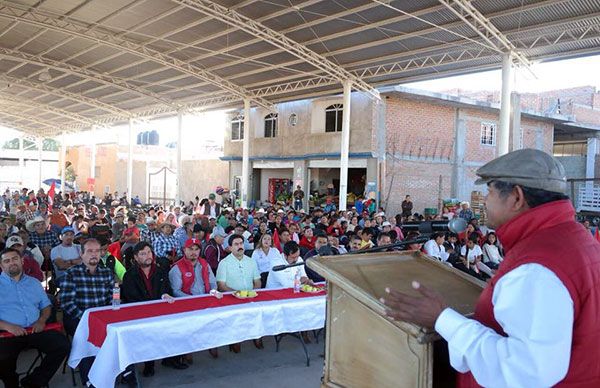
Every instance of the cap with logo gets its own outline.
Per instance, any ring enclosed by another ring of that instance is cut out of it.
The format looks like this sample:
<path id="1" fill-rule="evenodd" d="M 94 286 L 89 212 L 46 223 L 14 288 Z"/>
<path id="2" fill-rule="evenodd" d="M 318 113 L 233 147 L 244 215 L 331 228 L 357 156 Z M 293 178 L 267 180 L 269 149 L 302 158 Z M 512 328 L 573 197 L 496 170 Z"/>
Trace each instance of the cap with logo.
<path id="1" fill-rule="evenodd" d="M 195 245 L 201 248 L 202 246 L 202 244 L 200 240 L 198 239 L 192 238 L 185 241 L 184 248 L 189 248 L 194 245 Z"/>
<path id="2" fill-rule="evenodd" d="M 493 160 L 478 169 L 476 173 L 480 178 L 476 180 L 475 184 L 486 184 L 495 180 L 514 184 L 531 188 L 560 193 L 565 193 L 567 186 L 566 174 L 563 165 L 554 157 L 542 151 L 533 149 L 522 149 L 511 152 Z"/>
<path id="3" fill-rule="evenodd" d="M 10 236 L 6 241 L 6 248 L 10 248 L 14 246 L 15 245 L 24 245 L 23 240 L 18 236 Z"/>

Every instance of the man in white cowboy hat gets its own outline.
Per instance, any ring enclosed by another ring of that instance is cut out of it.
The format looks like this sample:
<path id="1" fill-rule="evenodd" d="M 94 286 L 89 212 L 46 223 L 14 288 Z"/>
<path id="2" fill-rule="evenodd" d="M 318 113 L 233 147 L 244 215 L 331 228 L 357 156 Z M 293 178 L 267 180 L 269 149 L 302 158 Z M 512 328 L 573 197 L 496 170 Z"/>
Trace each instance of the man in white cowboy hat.
<path id="1" fill-rule="evenodd" d="M 468 222 L 470 222 L 474 217 L 474 215 L 469 203 L 470 202 L 464 201 L 460 203 L 461 209 L 458 215 L 458 217 L 463 219 Z"/>
<path id="2" fill-rule="evenodd" d="M 185 244 L 188 239 L 192 238 L 193 229 L 195 224 L 192 217 L 188 215 L 184 215 L 179 221 L 180 225 L 173 233 L 174 236 L 177 240 L 179 245 L 182 250 Z"/>
<path id="3" fill-rule="evenodd" d="M 42 217 L 38 216 L 26 223 L 26 228 L 30 233 L 29 238 L 32 243 L 38 246 L 44 255 L 44 259 L 49 261 L 51 249 L 61 243 L 56 234 L 48 229 L 46 220 Z"/>
<path id="4" fill-rule="evenodd" d="M 35 218 L 35 210 L 33 210 L 28 206 L 24 203 L 18 204 L 17 211 L 15 215 L 15 216 L 17 223 L 25 224 L 27 222 Z"/>

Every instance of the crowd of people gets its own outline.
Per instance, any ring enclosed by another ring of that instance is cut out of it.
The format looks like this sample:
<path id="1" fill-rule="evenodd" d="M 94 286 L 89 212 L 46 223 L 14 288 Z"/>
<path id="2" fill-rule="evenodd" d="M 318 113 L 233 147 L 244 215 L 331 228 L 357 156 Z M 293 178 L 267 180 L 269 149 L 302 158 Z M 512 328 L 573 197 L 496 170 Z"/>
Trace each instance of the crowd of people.
<path id="1" fill-rule="evenodd" d="M 162 299 L 172 302 L 178 297 L 207 294 L 212 290 L 227 291 L 293 287 L 295 278 L 299 277 L 303 285 L 324 281 L 319 274 L 307 267 L 299 266 L 273 271 L 274 266 L 303 262 L 317 255 L 336 255 L 378 247 L 388 251 L 398 249 L 421 250 L 429 256 L 483 280 L 493 275 L 503 257 L 502 247 L 494 232 L 481 228 L 465 202 L 457 215 L 469 222 L 467 230 L 460 234 L 436 232 L 424 245 L 418 240 L 401 246 L 398 242 L 416 240 L 420 233 L 403 227 L 415 221 L 431 220 L 413 212 L 411 198 L 406 196 L 400 215 L 388 216 L 381 208 L 341 211 L 316 207 L 307 213 L 297 199 L 288 205 L 276 205 L 256 209 L 232 208 L 217 202 L 215 193 L 192 202 L 187 206 L 143 206 L 141 202 L 110 194 L 101 200 L 86 193 L 56 194 L 52 199 L 42 190 L 5 192 L 0 203 L 0 240 L 1 258 L 0 293 L 11 297 L 0 301 L 0 329 L 12 335 L 0 340 L 0 377 L 7 388 L 18 387 L 19 383 L 15 370 L 18 353 L 27 347 L 37 347 L 47 355 L 41 365 L 20 381 L 21 386 L 45 386 L 69 351 L 69 341 L 57 331 L 43 331 L 47 323 L 61 319 L 66 334 L 72 337 L 85 310 L 89 308 L 110 305 L 115 284 L 120 285 L 122 302 L 127 303 Z M 186 369 L 193 360 L 189 354 L 161 360 L 162 365 L 178 369 Z M 88 382 L 88 373 L 94 359 L 90 357 L 80 361 L 79 370 L 82 382 Z M 120 377 L 133 387 L 136 378 L 131 365 Z M 143 376 L 155 375 L 154 361 L 144 363 Z M 241 352 L 241 344 L 230 344 L 229 351 Z M 218 349 L 209 349 L 210 356 L 218 358 Z M 253 344 L 259 349 L 263 347 L 261 339 L 256 339 Z M 25 336 L 24 328 L 32 327 L 32 333 Z"/>

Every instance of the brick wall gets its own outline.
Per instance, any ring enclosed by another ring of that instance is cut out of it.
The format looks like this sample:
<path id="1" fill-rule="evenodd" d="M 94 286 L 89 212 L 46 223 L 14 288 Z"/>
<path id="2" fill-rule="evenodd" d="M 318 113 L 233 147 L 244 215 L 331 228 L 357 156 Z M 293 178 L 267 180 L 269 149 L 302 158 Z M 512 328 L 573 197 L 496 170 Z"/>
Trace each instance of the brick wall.
<path id="1" fill-rule="evenodd" d="M 575 117 L 575 120 L 579 123 L 591 124 L 596 126 L 600 125 L 600 108 L 595 109 L 585 106 L 574 104 L 572 109 L 572 113 Z"/>
<path id="2" fill-rule="evenodd" d="M 448 198 L 451 194 L 451 184 L 452 166 L 449 162 L 443 163 L 428 161 L 414 161 L 398 160 L 388 157 L 387 161 L 386 190 L 382 195 L 383 200 L 388 199 L 386 209 L 387 214 L 393 216 L 401 211 L 401 203 L 406 195 L 411 195 L 414 204 L 413 212 L 423 213 L 425 207 L 430 207 L 437 208 L 438 204 L 439 180 L 440 174 L 442 177 L 442 198 Z"/>
<path id="3" fill-rule="evenodd" d="M 387 150 L 385 184 L 382 196 L 388 214 L 394 215 L 400 211 L 400 205 L 406 194 L 411 195 L 414 203 L 414 211 L 422 213 L 425 208 L 438 206 L 439 179 L 442 175 L 441 193 L 442 199 L 451 197 L 454 156 L 454 148 L 456 108 L 424 101 L 412 100 L 395 96 L 386 96 L 386 146 Z M 496 147 L 481 145 L 481 122 L 499 123 L 498 114 L 477 109 L 468 109 L 460 108 L 459 117 L 465 121 L 466 130 L 464 162 L 464 179 L 458 192 L 469 193 L 462 200 L 469 200 L 471 190 L 485 191 L 485 187 L 474 185 L 476 169 L 495 157 Z M 524 148 L 539 148 L 551 153 L 553 140 L 553 125 L 545 122 L 522 118 L 523 138 Z"/>
<path id="4" fill-rule="evenodd" d="M 425 159 L 451 159 L 453 154 L 454 134 L 455 108 L 419 101 L 398 98 L 390 95 L 386 100 L 386 148 L 388 153 L 397 154 Z"/>

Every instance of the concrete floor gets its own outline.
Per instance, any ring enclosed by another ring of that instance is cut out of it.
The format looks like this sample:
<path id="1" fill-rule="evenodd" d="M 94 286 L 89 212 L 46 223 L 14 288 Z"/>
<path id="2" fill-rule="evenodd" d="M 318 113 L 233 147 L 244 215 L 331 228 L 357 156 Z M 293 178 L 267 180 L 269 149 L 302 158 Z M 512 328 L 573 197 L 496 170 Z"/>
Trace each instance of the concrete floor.
<path id="1" fill-rule="evenodd" d="M 319 336 L 320 344 L 313 342 L 307 346 L 310 357 L 310 366 L 306 368 L 306 359 L 300 343 L 296 338 L 286 337 L 281 341 L 279 353 L 275 352 L 275 342 L 273 337 L 267 337 L 263 338 L 265 348 L 261 350 L 256 349 L 251 341 L 243 342 L 241 353 L 236 354 L 229 352 L 227 347 L 219 347 L 219 359 L 213 359 L 206 351 L 194 353 L 194 363 L 187 369 L 181 371 L 163 367 L 157 361 L 155 376 L 148 378 L 141 377 L 142 365 L 138 365 L 139 379 L 142 387 L 146 388 L 187 387 L 235 388 L 239 387 L 248 388 L 264 388 L 268 387 L 279 388 L 316 388 L 320 386 L 320 379 L 323 371 L 324 353 L 323 337 Z M 50 388 L 67 388 L 72 387 L 71 377 L 68 368 L 67 373 L 63 375 L 61 368 L 50 382 Z M 21 355 L 18 370 L 25 370 L 35 356 L 35 351 L 29 351 Z M 76 375 L 77 386 L 81 387 L 78 373 Z"/>

